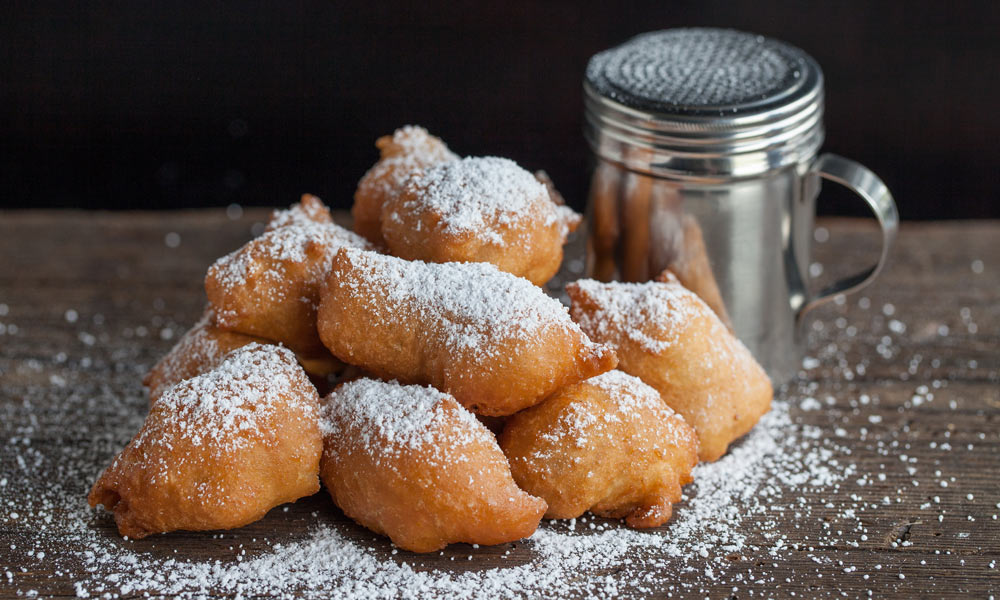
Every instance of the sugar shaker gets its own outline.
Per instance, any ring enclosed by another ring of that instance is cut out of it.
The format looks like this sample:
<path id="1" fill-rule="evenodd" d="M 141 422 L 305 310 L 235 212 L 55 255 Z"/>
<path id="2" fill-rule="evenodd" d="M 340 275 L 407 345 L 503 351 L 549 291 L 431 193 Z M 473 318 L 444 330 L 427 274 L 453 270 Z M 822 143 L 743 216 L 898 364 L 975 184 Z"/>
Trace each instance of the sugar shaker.
<path id="1" fill-rule="evenodd" d="M 833 154 L 818 154 L 823 141 L 824 78 L 818 63 L 803 51 L 781 41 L 741 31 L 706 28 L 684 28 L 645 33 L 591 58 L 584 79 L 585 135 L 595 157 L 587 209 L 587 275 L 600 280 L 646 281 L 668 268 L 705 301 L 748 347 L 776 384 L 793 377 L 802 360 L 802 319 L 808 311 L 837 295 L 857 291 L 871 282 L 882 268 L 899 224 L 895 203 L 885 184 L 863 165 Z M 881 226 L 881 254 L 870 268 L 835 282 L 814 296 L 807 285 L 816 201 L 823 179 L 844 185 L 865 200 Z"/>

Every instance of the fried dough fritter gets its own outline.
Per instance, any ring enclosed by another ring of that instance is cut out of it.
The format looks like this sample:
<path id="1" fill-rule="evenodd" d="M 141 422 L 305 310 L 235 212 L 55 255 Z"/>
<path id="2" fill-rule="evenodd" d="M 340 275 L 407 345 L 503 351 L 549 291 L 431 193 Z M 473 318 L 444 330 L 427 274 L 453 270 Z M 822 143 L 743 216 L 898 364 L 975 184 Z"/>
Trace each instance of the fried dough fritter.
<path id="1" fill-rule="evenodd" d="M 272 215 L 264 231 L 270 231 L 292 225 L 327 224 L 334 223 L 333 219 L 328 207 L 316 196 L 309 194 L 303 194 L 299 203 L 294 204 L 287 209 L 273 211 Z"/>
<path id="2" fill-rule="evenodd" d="M 362 378 L 339 386 L 326 400 L 323 408 L 324 450 L 320 469 L 322 480 L 334 500 L 347 516 L 373 531 L 388 536 L 398 547 L 416 552 L 431 552 L 456 542 L 490 545 L 513 541 L 532 535 L 546 509 L 545 502 L 522 491 L 513 481 L 508 465 L 492 434 L 450 396 L 429 387 L 409 386 Z"/>
<path id="3" fill-rule="evenodd" d="M 698 431 L 701 461 L 714 461 L 725 453 L 729 444 L 749 431 L 770 406 L 773 390 L 767 375 L 743 344 L 732 334 L 704 301 L 681 285 L 673 274 L 665 273 L 662 281 L 642 283 L 604 283 L 586 279 L 569 284 L 566 289 L 572 302 L 571 315 L 594 340 L 611 345 L 619 357 L 619 368 L 657 389 L 668 405 L 682 415 Z"/>
<path id="4" fill-rule="evenodd" d="M 698 461 L 698 444 L 696 432 L 663 401 L 658 392 L 637 378 L 615 370 L 564 388 L 543 402 L 510 417 L 498 441 L 509 461 L 514 479 L 522 489 L 548 502 L 547 518 L 565 519 L 578 517 L 588 510 L 600 516 L 625 519 L 629 527 L 644 528 L 660 526 L 670 519 L 673 504 L 681 500 L 681 486 L 691 481 L 691 471 Z"/>
<path id="5" fill-rule="evenodd" d="M 616 359 L 610 348 L 591 342 L 569 317 L 563 305 L 526 280 L 502 272 L 487 263 L 423 263 L 347 248 L 338 251 L 320 305 L 318 320 L 320 337 L 335 357 L 385 379 L 398 379 L 405 383 L 430 384 L 454 396 L 465 407 L 483 415 L 500 416 L 511 414 L 534 404 L 560 388 L 614 368 Z"/>
<path id="6" fill-rule="evenodd" d="M 273 507 L 315 493 L 319 488 L 318 473 L 322 444 L 317 393 L 289 350 L 255 343 L 233 351 L 217 368 L 167 389 L 150 410 L 143 427 L 100 476 L 87 498 L 91 506 L 101 505 L 113 512 L 121 535 L 135 538 L 176 530 L 210 530 L 240 527 L 262 518 Z"/>
<path id="7" fill-rule="evenodd" d="M 543 285 L 557 272 L 562 261 L 564 244 L 569 231 L 579 223 L 579 215 L 555 202 L 546 183 L 508 159 L 495 157 L 470 157 L 444 163 L 413 173 L 399 192 L 387 198 L 383 207 L 381 232 L 390 253 L 401 258 L 434 262 L 488 262 L 507 272 L 524 277 L 537 285 Z"/>
<path id="8" fill-rule="evenodd" d="M 358 235 L 332 223 L 310 223 L 288 224 L 264 233 L 234 252 L 219 259 L 209 268 L 205 281 L 206 294 L 215 311 L 216 321 L 220 328 L 279 342 L 306 356 L 317 355 L 323 348 L 316 331 L 316 313 L 321 287 L 328 274 L 333 255 L 340 247 L 348 246 L 369 249 L 374 247 Z"/>
<path id="9" fill-rule="evenodd" d="M 144 377 L 143 384 L 147 387 L 151 404 L 155 402 L 165 390 L 179 382 L 203 373 L 217 366 L 233 350 L 255 342 L 268 345 L 267 340 L 253 336 L 223 330 L 215 326 L 213 311 L 209 307 L 196 324 L 182 336 L 169 352 L 160 359 Z"/>
<path id="10" fill-rule="evenodd" d="M 272 344 L 270 340 L 221 329 L 216 325 L 213 311 L 209 306 L 198 322 L 180 338 L 167 354 L 162 357 L 144 377 L 143 384 L 147 387 L 151 404 L 167 389 L 180 382 L 213 369 L 232 351 L 251 343 Z M 316 385 L 325 382 L 328 377 L 341 372 L 345 365 L 323 348 L 310 355 L 296 354 L 297 360 Z"/>
<path id="11" fill-rule="evenodd" d="M 354 198 L 354 204 L 351 211 L 354 219 L 354 231 L 378 246 L 384 245 L 381 230 L 382 209 L 386 201 L 400 190 L 408 177 L 415 171 L 427 168 L 459 158 L 438 138 L 431 135 L 423 127 L 408 125 L 398 129 L 390 136 L 380 137 L 375 143 L 381 154 L 379 161 L 360 179 Z"/>

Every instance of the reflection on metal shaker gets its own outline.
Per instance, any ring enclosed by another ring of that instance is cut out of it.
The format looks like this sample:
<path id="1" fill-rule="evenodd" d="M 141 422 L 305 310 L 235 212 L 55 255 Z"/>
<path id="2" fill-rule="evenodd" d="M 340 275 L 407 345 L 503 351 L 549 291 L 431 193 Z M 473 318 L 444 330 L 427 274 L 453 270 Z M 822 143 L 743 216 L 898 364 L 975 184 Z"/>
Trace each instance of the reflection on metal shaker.
<path id="1" fill-rule="evenodd" d="M 700 296 L 728 327 L 732 326 L 710 264 L 701 228 L 695 218 L 683 212 L 680 194 L 666 182 L 639 173 L 623 172 L 603 163 L 594 172 L 591 196 L 592 234 L 589 239 L 588 270 L 592 277 L 604 281 L 616 280 L 640 282 L 659 277 L 666 271 L 672 272 L 683 285 Z M 616 260 L 620 231 L 619 222 L 623 223 L 629 237 L 620 241 L 621 257 Z"/>

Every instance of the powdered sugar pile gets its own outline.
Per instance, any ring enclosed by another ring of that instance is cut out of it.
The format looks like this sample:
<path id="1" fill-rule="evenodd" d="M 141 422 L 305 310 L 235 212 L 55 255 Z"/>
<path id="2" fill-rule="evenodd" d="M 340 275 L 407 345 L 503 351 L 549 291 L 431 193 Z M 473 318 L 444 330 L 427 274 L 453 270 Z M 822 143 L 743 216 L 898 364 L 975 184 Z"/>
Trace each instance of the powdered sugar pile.
<path id="1" fill-rule="evenodd" d="M 385 218 L 391 221 L 404 222 L 401 212 L 407 214 L 405 221 L 421 222 L 425 214 L 433 214 L 439 232 L 446 235 L 471 234 L 498 246 L 506 245 L 502 231 L 536 219 L 547 227 L 559 219 L 555 204 L 550 201 L 547 187 L 533 175 L 509 159 L 496 157 L 468 157 L 460 160 L 443 163 L 411 176 L 404 186 L 406 194 L 396 208 L 387 212 Z"/>

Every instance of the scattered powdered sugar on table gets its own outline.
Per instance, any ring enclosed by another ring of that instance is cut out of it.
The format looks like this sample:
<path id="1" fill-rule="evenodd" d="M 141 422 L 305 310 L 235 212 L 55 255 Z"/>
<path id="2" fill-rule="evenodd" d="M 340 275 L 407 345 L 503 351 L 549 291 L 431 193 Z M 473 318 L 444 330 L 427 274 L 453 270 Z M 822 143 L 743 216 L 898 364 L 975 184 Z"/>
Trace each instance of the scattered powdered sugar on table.
<path id="1" fill-rule="evenodd" d="M 796 426 L 790 418 L 787 401 L 779 401 L 747 438 L 719 462 L 699 466 L 672 521 L 662 530 L 634 531 L 609 520 L 585 518 L 566 522 L 546 522 L 527 543 L 532 555 L 530 562 L 504 567 L 460 572 L 421 568 L 419 555 L 404 553 L 401 560 L 387 558 L 349 538 L 350 524 L 325 521 L 318 523 L 306 537 L 290 541 L 275 539 L 255 558 L 227 561 L 189 561 L 180 556 L 162 558 L 132 548 L 90 524 L 94 514 L 85 508 L 83 497 L 59 486 L 37 492 L 35 517 L 48 516 L 52 533 L 39 536 L 35 548 L 62 548 L 54 558 L 61 568 L 80 562 L 87 574 L 74 583 L 78 597 L 115 597 L 147 593 L 165 596 L 197 597 L 209 594 L 245 596 L 380 598 L 421 597 L 435 594 L 453 598 L 558 597 L 580 592 L 612 597 L 620 592 L 683 590 L 685 586 L 670 582 L 668 574 L 689 571 L 692 562 L 707 564 L 706 576 L 714 580 L 725 577 L 733 563 L 728 556 L 742 554 L 777 556 L 783 552 L 782 533 L 767 515 L 775 502 L 795 503 L 796 490 L 806 486 L 829 487 L 853 474 L 854 468 L 835 459 L 844 449 L 823 440 L 818 428 Z M 748 539 L 748 529 L 760 528 L 755 540 Z M 808 505 L 795 508 L 808 515 Z"/>
<path id="2" fill-rule="evenodd" d="M 18 521 L 38 530 L 28 545 L 11 550 L 47 556 L 58 572 L 73 573 L 75 593 L 80 597 L 113 597 L 135 595 L 198 597 L 210 594 L 245 596 L 383 598 L 414 597 L 436 594 L 454 598 L 559 597 L 578 592 L 609 596 L 646 591 L 684 590 L 695 584 L 670 581 L 670 574 L 689 573 L 695 566 L 709 581 L 747 582 L 729 557 L 738 554 L 780 556 L 787 550 L 771 511 L 778 504 L 786 505 L 808 517 L 811 507 L 796 503 L 802 487 L 830 488 L 855 475 L 854 468 L 842 460 L 844 449 L 828 439 L 818 427 L 796 425 L 789 415 L 789 398 L 779 399 L 750 435 L 718 462 L 696 467 L 695 482 L 686 488 L 686 501 L 676 507 L 674 518 L 664 529 L 638 533 L 610 520 L 584 518 L 567 522 L 546 522 L 527 543 L 530 560 L 509 566 L 458 571 L 422 567 L 420 555 L 406 553 L 390 556 L 358 538 L 355 525 L 319 515 L 305 537 L 268 539 L 250 559 L 238 553 L 230 560 L 191 561 L 178 554 L 164 556 L 120 541 L 109 526 L 96 527 L 94 512 L 85 507 L 85 488 L 120 442 L 138 428 L 144 401 L 134 373 L 128 372 L 91 397 L 74 392 L 60 404 L 67 417 L 91 405 L 120 412 L 109 430 L 94 426 L 82 448 L 68 445 L 54 455 L 16 443 L 5 446 L 22 467 L 50 471 L 54 485 L 47 489 L 14 492 L 15 483 L 2 483 L 3 509 L 19 511 Z M 157 537 L 157 545 L 171 547 L 169 536 Z M 119 352 L 119 360 L 135 360 Z M 20 580 L 13 571 L 7 581 Z"/>
<path id="3" fill-rule="evenodd" d="M 405 194 L 397 207 L 386 214 L 385 218 L 402 223 L 401 211 L 420 221 L 425 213 L 433 214 L 440 233 L 451 235 L 472 234 L 497 245 L 505 245 L 502 231 L 538 218 L 544 227 L 555 223 L 559 218 L 555 204 L 550 201 L 547 187 L 532 174 L 509 159 L 496 157 L 468 157 L 460 160 L 443 163 L 413 174 L 404 185 Z"/>
<path id="4" fill-rule="evenodd" d="M 8 334 L 13 335 L 17 334 L 18 329 L 17 325 L 13 323 L 7 323 L 0 320 L 0 337 Z M 5 303 L 0 303 L 0 317 L 6 317 L 9 313 L 9 306 Z M 66 321 L 69 321 L 68 316 Z"/>
<path id="5" fill-rule="evenodd" d="M 986 418 L 981 429 L 952 430 L 945 422 L 977 400 L 947 390 L 955 373 L 976 373 L 993 385 L 1000 381 L 995 357 L 987 347 L 974 356 L 934 352 L 923 341 L 945 340 L 940 325 L 972 333 L 977 320 L 987 322 L 976 310 L 955 307 L 953 316 L 915 320 L 900 306 L 890 320 L 868 296 L 829 304 L 810 330 L 809 356 L 797 380 L 777 393 L 771 412 L 718 462 L 699 466 L 667 526 L 647 532 L 629 531 L 616 521 L 589 518 L 544 524 L 529 541 L 492 549 L 457 545 L 443 551 L 456 568 L 427 567 L 424 556 L 392 550 L 385 541 L 353 525 L 326 500 L 326 492 L 273 512 L 259 525 L 222 533 L 170 534 L 135 542 L 119 539 L 110 516 L 86 507 L 85 493 L 102 469 L 142 425 L 147 402 L 139 383 L 149 363 L 168 347 L 156 333 L 177 323 L 158 314 L 142 323 L 81 313 L 70 323 L 59 308 L 53 329 L 58 351 L 46 354 L 13 347 L 20 340 L 9 331 L 0 352 L 3 399 L 0 412 L 0 586 L 8 594 L 34 598 L 40 588 L 82 598 L 230 596 L 392 598 L 436 596 L 462 598 L 672 595 L 758 597 L 789 595 L 835 597 L 843 593 L 891 591 L 898 577 L 880 564 L 887 556 L 919 573 L 926 557 L 928 575 L 920 580 L 923 593 L 956 592 L 944 570 L 996 569 L 996 562 L 942 537 L 940 550 L 910 548 L 909 529 L 961 522 L 961 543 L 978 544 L 995 530 L 1000 498 L 971 498 L 945 467 L 983 443 L 995 446 L 1000 437 Z M 33 330 L 47 325 L 25 316 L 27 306 L 0 304 L 0 316 Z M 943 421 L 930 438 L 911 435 L 910 418 Z M 212 560 L 191 560 L 183 545 L 212 549 Z M 894 397 L 891 390 L 905 390 L 908 379 L 915 379 L 904 397 Z M 860 428 L 846 421 L 851 416 L 868 417 Z M 896 526 L 905 509 L 905 527 Z"/>

